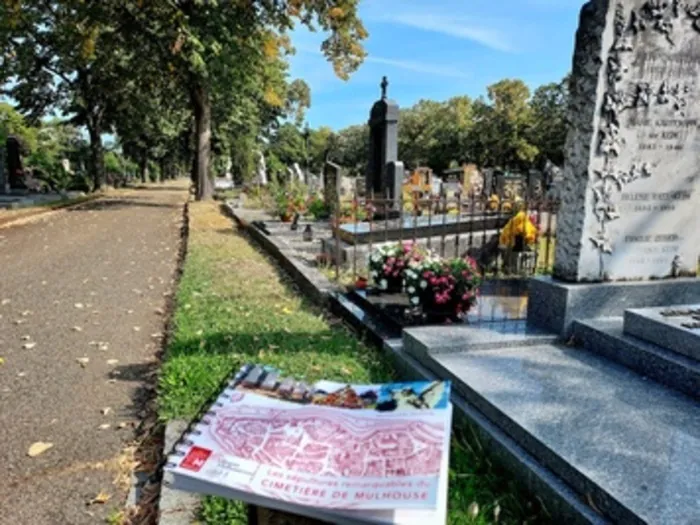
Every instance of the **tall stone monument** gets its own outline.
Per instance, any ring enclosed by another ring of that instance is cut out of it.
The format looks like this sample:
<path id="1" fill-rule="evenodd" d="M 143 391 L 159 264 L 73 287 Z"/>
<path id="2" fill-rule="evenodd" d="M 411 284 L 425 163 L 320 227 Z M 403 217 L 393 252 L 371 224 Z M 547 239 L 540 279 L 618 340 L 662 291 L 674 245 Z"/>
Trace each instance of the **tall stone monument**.
<path id="1" fill-rule="evenodd" d="M 700 250 L 700 214 L 698 210 L 700 173 L 700 3 L 675 0 L 593 0 L 583 8 L 577 37 L 571 87 L 571 108 L 572 128 L 568 137 L 556 243 L 555 277 L 570 282 L 587 282 L 658 279 L 676 276 L 696 276 Z"/>
<path id="2" fill-rule="evenodd" d="M 394 179 L 394 185 L 389 185 L 388 163 L 398 163 L 398 130 L 399 106 L 387 98 L 388 79 L 384 76 L 381 84 L 382 92 L 381 99 L 374 104 L 371 110 L 369 122 L 370 132 L 369 155 L 369 161 L 366 174 L 366 190 L 368 194 L 373 191 L 376 196 L 384 197 L 388 191 L 390 198 L 395 199 L 400 195 L 402 180 L 396 182 L 395 172 L 391 174 Z M 393 164 L 394 170 L 397 164 Z M 395 192 L 398 186 L 398 193 Z"/>
<path id="3" fill-rule="evenodd" d="M 529 283 L 528 322 L 554 330 L 566 337 L 570 336 L 574 320 L 621 316 L 627 309 L 700 303 L 700 279 L 696 279 L 700 244 L 700 215 L 698 211 L 700 174 L 700 3 L 675 0 L 591 0 L 582 8 L 571 77 L 570 126 L 565 152 L 565 165 L 556 192 L 561 204 L 557 217 L 554 278 L 536 277 Z"/>

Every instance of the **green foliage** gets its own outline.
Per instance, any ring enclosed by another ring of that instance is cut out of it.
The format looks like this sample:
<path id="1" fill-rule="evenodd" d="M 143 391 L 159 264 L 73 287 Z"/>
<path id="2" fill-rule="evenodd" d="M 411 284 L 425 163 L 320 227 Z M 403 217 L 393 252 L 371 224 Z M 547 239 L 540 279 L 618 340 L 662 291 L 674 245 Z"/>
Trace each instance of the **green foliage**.
<path id="1" fill-rule="evenodd" d="M 314 196 L 309 200 L 308 209 L 308 213 L 313 216 L 315 220 L 327 219 L 330 217 L 331 211 L 322 198 L 318 196 Z"/>

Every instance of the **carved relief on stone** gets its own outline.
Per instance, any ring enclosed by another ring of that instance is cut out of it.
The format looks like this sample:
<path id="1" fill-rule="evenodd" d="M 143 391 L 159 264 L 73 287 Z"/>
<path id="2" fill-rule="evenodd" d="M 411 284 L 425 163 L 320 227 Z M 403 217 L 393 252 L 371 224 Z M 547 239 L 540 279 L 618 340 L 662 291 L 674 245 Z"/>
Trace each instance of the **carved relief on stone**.
<path id="1" fill-rule="evenodd" d="M 638 33 L 650 28 L 664 36 L 671 46 L 676 46 L 673 38 L 674 20 L 680 17 L 680 0 L 648 0 L 640 9 L 638 14 L 633 11 L 631 28 Z"/>

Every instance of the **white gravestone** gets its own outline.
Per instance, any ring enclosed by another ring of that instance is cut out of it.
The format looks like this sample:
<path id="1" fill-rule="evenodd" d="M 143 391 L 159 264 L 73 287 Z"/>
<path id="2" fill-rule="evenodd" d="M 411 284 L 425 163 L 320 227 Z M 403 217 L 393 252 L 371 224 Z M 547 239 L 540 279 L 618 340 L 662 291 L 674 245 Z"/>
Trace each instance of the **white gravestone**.
<path id="1" fill-rule="evenodd" d="M 700 4 L 668 0 L 593 0 L 583 7 L 577 39 L 571 88 L 571 130 L 568 136 L 556 241 L 555 277 L 570 281 L 635 280 L 696 275 L 700 241 L 699 183 L 700 173 Z"/>

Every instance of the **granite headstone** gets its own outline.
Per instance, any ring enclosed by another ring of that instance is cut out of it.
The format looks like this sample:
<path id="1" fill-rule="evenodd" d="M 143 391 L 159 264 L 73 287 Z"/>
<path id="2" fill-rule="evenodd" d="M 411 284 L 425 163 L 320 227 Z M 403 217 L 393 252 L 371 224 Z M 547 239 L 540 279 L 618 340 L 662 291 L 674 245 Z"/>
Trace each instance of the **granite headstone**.
<path id="1" fill-rule="evenodd" d="M 593 0 L 583 7 L 577 36 L 571 84 L 570 131 L 568 138 L 561 196 L 562 204 L 558 219 L 554 277 L 568 281 L 644 280 L 677 276 L 696 276 L 700 248 L 700 214 L 697 210 L 700 165 L 697 161 L 700 142 L 700 6 L 676 0 Z"/>
<path id="2" fill-rule="evenodd" d="M 371 111 L 369 122 L 370 131 L 369 160 L 366 175 L 366 190 L 382 197 L 387 189 L 387 163 L 398 161 L 398 128 L 399 108 L 397 103 L 387 99 L 387 91 L 388 83 L 385 76 L 382 81 L 382 98 L 374 104 Z"/>

